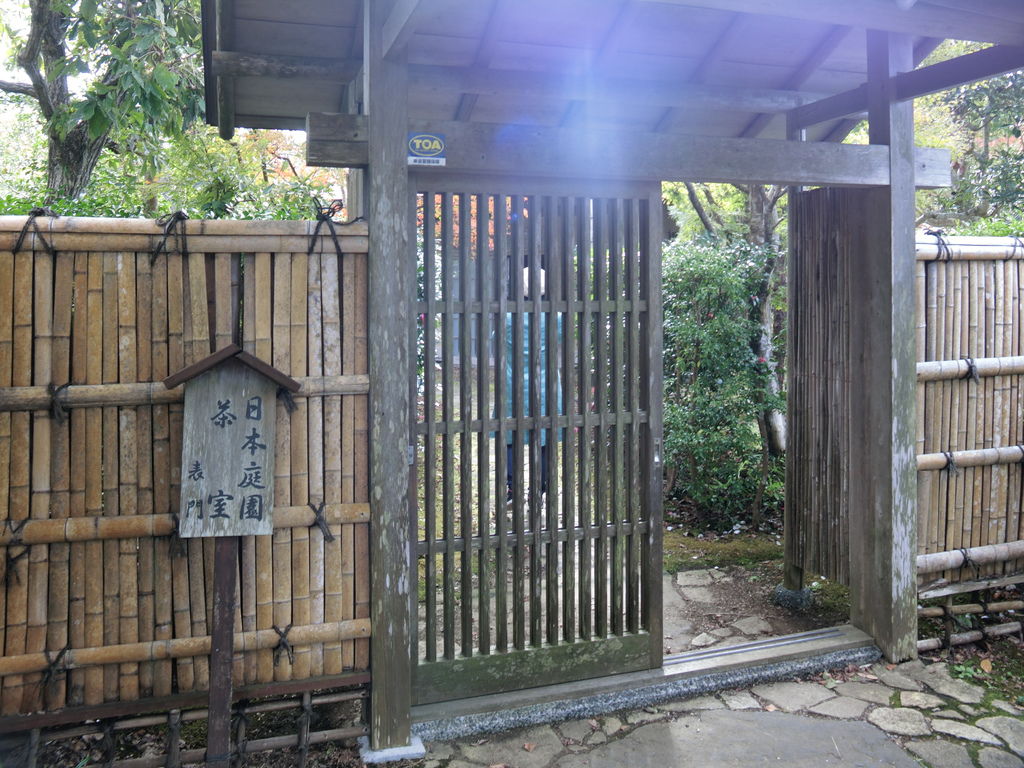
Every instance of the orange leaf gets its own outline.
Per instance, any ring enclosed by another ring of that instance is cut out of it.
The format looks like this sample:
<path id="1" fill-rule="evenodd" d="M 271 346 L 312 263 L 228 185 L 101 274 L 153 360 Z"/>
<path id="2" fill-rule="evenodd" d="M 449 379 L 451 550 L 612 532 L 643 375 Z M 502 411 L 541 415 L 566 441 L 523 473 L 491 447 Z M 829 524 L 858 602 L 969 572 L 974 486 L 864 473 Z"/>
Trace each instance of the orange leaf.
<path id="1" fill-rule="evenodd" d="M 523 749 L 528 752 L 532 752 L 536 748 L 536 744 L 531 742 L 523 743 Z"/>
<path id="2" fill-rule="evenodd" d="M 991 673 L 993 668 L 991 660 L 986 658 L 981 660 L 979 664 L 980 668 L 987 673 Z"/>

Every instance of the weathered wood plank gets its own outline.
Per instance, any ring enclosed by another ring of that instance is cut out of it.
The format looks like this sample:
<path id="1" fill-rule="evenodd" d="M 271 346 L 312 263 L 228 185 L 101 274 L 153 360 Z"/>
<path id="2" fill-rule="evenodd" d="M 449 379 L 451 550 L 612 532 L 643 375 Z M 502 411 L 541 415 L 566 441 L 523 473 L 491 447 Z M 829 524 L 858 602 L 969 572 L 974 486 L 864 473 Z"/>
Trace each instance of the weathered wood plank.
<path id="1" fill-rule="evenodd" d="M 374 533 L 370 540 L 372 648 L 374 678 L 371 690 L 370 743 L 375 750 L 410 743 L 410 705 L 411 697 L 410 618 L 409 504 L 406 498 L 408 465 L 404 448 L 408 443 L 410 410 L 407 376 L 409 371 L 408 325 L 409 307 L 413 294 L 407 222 L 407 174 L 404 149 L 407 127 L 406 100 L 393 98 L 408 87 L 404 56 L 400 53 L 385 61 L 381 29 L 392 4 L 375 0 L 364 0 L 365 101 L 371 127 L 368 216 L 371 238 L 368 272 L 367 324 L 374 332 L 367 335 L 369 372 L 372 397 L 369 412 L 369 442 L 370 494 Z"/>
<path id="2" fill-rule="evenodd" d="M 882 146 L 792 142 L 757 139 L 731 139 L 673 135 L 643 131 L 566 129 L 536 126 L 413 120 L 408 126 L 411 131 L 445 134 L 447 166 L 442 171 L 505 173 L 546 177 L 754 183 L 766 182 L 799 185 L 875 186 L 889 184 L 888 149 Z M 328 146 L 339 137 L 358 136 L 366 131 L 365 116 L 322 114 L 310 120 L 309 144 L 319 142 L 318 161 L 324 164 L 342 164 L 351 150 L 345 147 L 334 159 Z M 916 183 L 922 187 L 944 187 L 950 184 L 948 151 L 918 147 L 914 156 Z"/>

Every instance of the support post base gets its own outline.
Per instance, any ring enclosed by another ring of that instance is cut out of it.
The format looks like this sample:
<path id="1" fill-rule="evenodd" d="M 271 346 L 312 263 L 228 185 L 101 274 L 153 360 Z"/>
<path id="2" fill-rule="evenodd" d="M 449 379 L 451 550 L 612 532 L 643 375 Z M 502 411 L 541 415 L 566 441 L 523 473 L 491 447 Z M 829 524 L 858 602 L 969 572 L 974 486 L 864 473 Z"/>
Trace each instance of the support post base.
<path id="1" fill-rule="evenodd" d="M 372 764 L 389 762 L 401 760 L 425 758 L 426 750 L 421 738 L 417 736 L 411 736 L 409 745 L 376 750 L 371 749 L 369 745 L 369 737 L 363 736 L 358 739 L 360 759 L 365 763 Z"/>

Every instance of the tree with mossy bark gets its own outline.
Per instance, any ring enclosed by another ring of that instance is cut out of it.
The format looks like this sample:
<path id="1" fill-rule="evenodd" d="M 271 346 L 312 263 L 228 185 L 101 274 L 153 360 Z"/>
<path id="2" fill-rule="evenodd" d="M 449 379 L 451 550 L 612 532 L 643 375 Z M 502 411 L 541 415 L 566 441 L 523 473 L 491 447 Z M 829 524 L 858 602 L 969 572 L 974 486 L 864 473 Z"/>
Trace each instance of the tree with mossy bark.
<path id="1" fill-rule="evenodd" d="M 177 136 L 202 115 L 200 24 L 197 4 L 191 0 L 29 0 L 27 8 L 5 1 L 3 33 L 14 52 L 14 65 L 24 76 L 23 80 L 0 80 L 0 90 L 29 97 L 37 106 L 47 140 L 47 201 L 75 198 L 84 193 L 102 152 L 132 153 L 144 159 L 145 172 L 152 173 L 166 138 Z"/>

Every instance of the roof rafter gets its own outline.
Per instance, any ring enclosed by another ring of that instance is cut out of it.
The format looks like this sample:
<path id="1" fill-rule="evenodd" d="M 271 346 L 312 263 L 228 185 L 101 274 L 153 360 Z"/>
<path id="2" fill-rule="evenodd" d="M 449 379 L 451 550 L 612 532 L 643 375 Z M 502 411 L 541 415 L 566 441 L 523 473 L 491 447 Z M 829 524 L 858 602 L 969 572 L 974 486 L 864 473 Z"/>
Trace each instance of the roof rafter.
<path id="1" fill-rule="evenodd" d="M 489 65 L 500 30 L 498 22 L 501 0 L 493 0 L 483 31 L 474 56 L 473 67 L 485 68 Z M 460 98 L 453 118 L 458 121 L 469 121 L 478 99 L 478 94 L 470 93 L 463 93 Z"/>
<path id="2" fill-rule="evenodd" d="M 956 29 L 958 38 L 964 39 L 1014 45 L 1024 45 L 1024 20 L 1017 22 L 985 15 L 974 10 L 951 9 L 924 0 L 907 9 L 901 9 L 890 0 L 860 0 L 853 2 L 810 0 L 636 0 L 640 2 L 656 2 L 662 4 L 712 9 L 758 15 L 781 17 L 832 24 L 846 25 L 915 35 L 948 37 L 950 29 Z"/>

